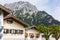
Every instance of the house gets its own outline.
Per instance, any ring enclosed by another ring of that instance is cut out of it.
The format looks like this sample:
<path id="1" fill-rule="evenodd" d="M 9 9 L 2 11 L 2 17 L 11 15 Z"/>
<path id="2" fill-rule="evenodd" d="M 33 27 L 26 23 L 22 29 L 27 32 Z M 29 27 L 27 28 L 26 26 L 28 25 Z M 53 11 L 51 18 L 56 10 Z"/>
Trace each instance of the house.
<path id="1" fill-rule="evenodd" d="M 41 38 L 40 34 L 37 29 L 36 26 L 33 25 L 33 26 L 26 28 L 25 36 L 25 40 L 40 40 L 41 39 L 40 36 Z"/>
<path id="2" fill-rule="evenodd" d="M 1 35 L 2 39 L 3 40 L 25 40 L 26 38 L 26 34 L 29 30 L 34 29 L 30 32 L 32 34 L 29 35 L 33 34 L 34 36 L 34 33 L 32 33 L 31 32 L 33 31 L 37 33 L 38 32 L 34 30 L 36 30 L 36 28 L 34 27 L 30 27 L 32 28 L 27 27 L 30 26 L 17 18 L 13 16 L 6 16 L 11 13 L 13 12 L 9 9 L 1 5 L 0 6 L 0 21 L 1 19 L 0 23 L 1 25 L 0 29 L 3 29 L 2 33 L 0 33 L 4 36 L 2 37 Z M 39 37 L 38 34 L 36 34 L 37 36 L 35 37 Z M 1 28 L 1 27 L 2 27 L 3 28 Z M 27 29 L 26 30 L 26 28 L 27 28 Z M 39 35 L 40 35 L 40 34 L 39 33 Z"/>

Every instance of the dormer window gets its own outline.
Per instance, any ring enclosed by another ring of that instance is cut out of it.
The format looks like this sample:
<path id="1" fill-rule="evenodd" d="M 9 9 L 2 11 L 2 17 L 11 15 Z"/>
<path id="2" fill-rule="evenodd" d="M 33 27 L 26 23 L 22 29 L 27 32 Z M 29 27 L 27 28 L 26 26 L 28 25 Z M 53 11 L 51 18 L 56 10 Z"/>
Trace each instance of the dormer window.
<path id="1" fill-rule="evenodd" d="M 12 19 L 8 19 L 7 22 L 8 23 L 10 24 L 14 22 L 13 21 Z"/>

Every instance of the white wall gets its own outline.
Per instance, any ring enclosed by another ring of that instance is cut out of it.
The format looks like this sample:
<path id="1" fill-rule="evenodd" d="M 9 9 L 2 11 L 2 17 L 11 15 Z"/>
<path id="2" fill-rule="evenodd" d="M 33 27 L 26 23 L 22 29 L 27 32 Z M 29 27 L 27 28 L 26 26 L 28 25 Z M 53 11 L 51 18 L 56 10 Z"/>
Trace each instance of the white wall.
<path id="1" fill-rule="evenodd" d="M 3 40 L 23 40 L 25 37 L 25 30 L 24 26 L 14 21 L 13 22 L 12 24 L 8 24 L 6 20 L 4 22 L 4 28 L 7 29 L 14 29 L 23 30 L 23 34 L 3 34 Z"/>

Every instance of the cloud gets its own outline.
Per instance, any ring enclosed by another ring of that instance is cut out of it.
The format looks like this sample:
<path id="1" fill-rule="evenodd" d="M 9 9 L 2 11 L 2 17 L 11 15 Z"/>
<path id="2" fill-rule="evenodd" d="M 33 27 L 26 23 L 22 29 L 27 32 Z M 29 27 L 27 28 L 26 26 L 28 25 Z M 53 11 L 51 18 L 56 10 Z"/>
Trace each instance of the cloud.
<path id="1" fill-rule="evenodd" d="M 54 10 L 54 14 L 51 14 L 55 17 L 54 18 L 60 21 L 60 6 L 56 7 L 56 9 Z"/>
<path id="2" fill-rule="evenodd" d="M 48 5 L 50 0 L 39 0 L 39 3 L 38 1 L 36 5 L 39 10 L 43 10 L 50 9 L 50 6 Z"/>
<path id="3" fill-rule="evenodd" d="M 60 0 L 58 1 L 57 2 L 57 3 L 53 4 L 57 6 L 54 6 L 54 8 L 51 13 L 52 13 L 52 15 L 55 19 L 60 21 Z"/>
<path id="4" fill-rule="evenodd" d="M 0 4 L 11 3 L 21 1 L 27 1 L 35 5 L 39 0 L 0 0 Z"/>

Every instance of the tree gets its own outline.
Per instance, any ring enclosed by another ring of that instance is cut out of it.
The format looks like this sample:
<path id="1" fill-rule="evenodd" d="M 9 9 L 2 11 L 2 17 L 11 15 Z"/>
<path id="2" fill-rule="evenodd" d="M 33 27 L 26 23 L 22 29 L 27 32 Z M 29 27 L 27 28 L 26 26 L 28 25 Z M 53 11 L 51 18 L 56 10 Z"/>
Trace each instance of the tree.
<path id="1" fill-rule="evenodd" d="M 60 35 L 60 26 L 56 24 L 52 24 L 50 27 L 52 31 L 53 30 L 52 34 L 54 34 L 52 36 L 57 40 L 59 39 Z"/>
<path id="2" fill-rule="evenodd" d="M 51 29 L 50 28 L 45 26 L 45 25 L 42 24 L 37 27 L 38 31 L 44 33 L 44 38 L 47 40 L 49 40 L 49 38 L 51 34 Z"/>

